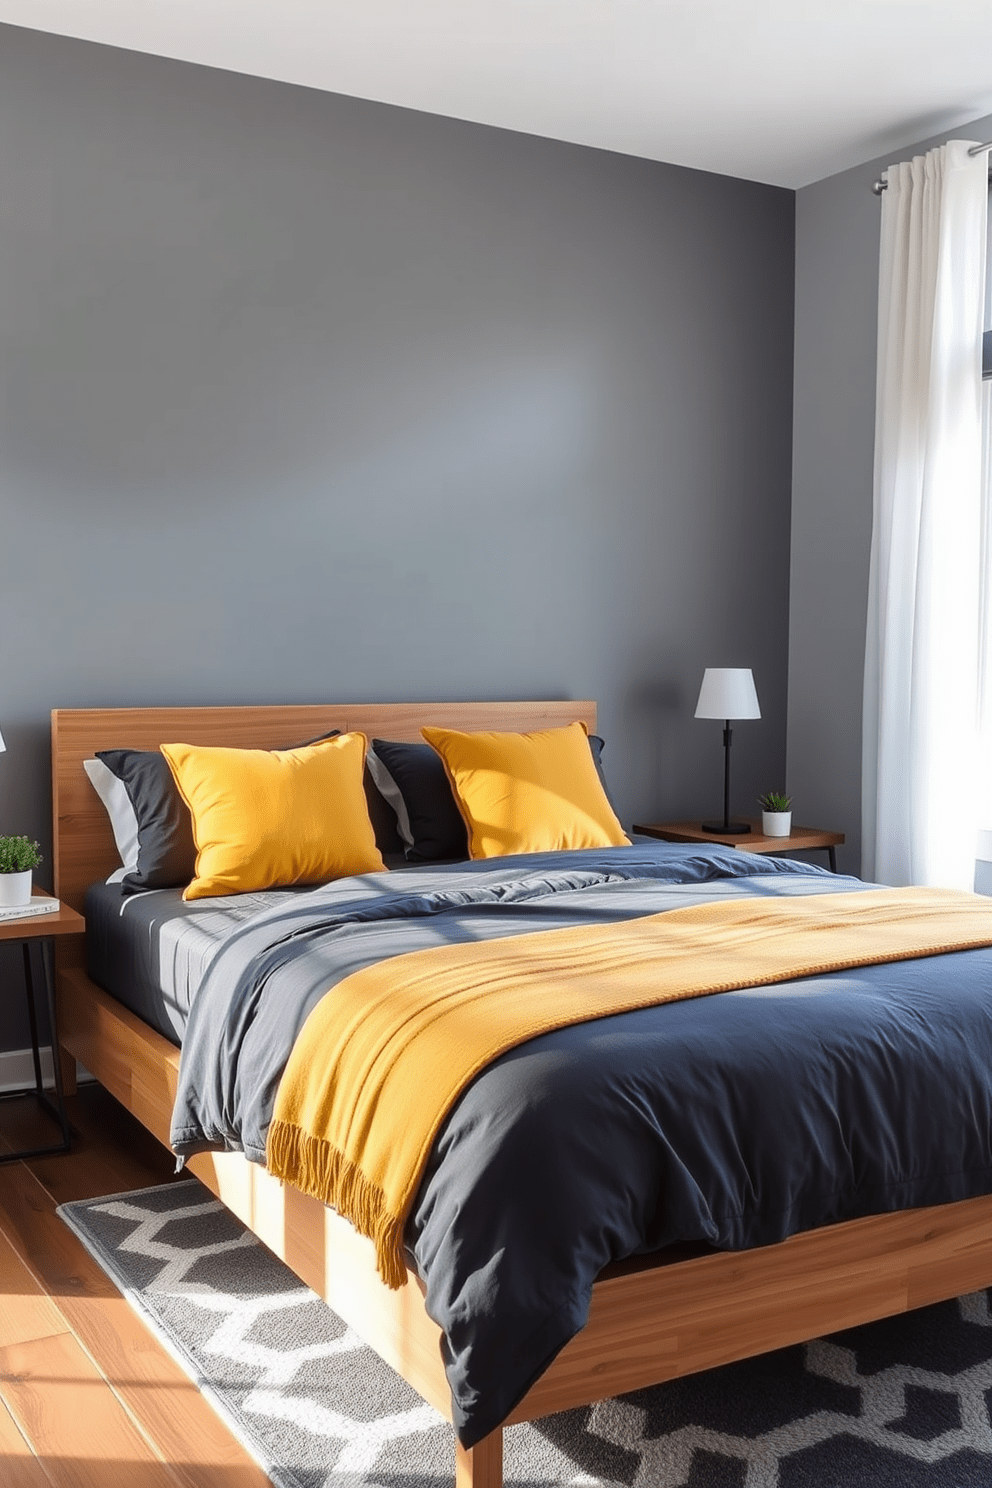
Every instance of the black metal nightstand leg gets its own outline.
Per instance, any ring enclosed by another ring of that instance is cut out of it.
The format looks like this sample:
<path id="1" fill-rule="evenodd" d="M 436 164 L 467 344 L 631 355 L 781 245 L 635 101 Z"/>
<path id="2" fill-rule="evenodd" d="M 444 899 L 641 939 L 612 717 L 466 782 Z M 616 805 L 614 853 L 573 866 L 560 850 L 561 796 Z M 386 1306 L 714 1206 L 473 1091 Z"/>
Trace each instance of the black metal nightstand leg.
<path id="1" fill-rule="evenodd" d="M 55 1095 L 54 1104 L 45 1089 L 42 1076 L 36 997 L 37 993 L 30 953 L 30 941 L 24 940 L 22 944 L 25 984 L 35 1081 L 35 1088 L 1 1093 L 0 1100 L 19 1098 L 30 1093 L 61 1128 L 62 1138 L 61 1143 L 8 1153 L 0 1152 L 0 1164 L 18 1160 L 63 1153 L 70 1150 L 72 1133 L 66 1109 L 58 1054 L 57 1019 L 54 986 L 48 962 L 44 958 L 44 946 L 41 947 L 48 1014 L 52 1043 Z"/>
<path id="2" fill-rule="evenodd" d="M 57 1033 L 57 1014 L 54 981 L 50 962 L 42 946 L 49 1025 L 51 1040 L 54 1085 L 56 1104 L 55 1109 L 44 1095 L 42 1099 L 59 1121 L 61 1126 L 64 1146 L 61 1150 L 69 1151 L 72 1133 L 66 1109 Z"/>
<path id="3" fill-rule="evenodd" d="M 832 873 L 837 873 L 836 856 L 835 847 L 831 844 L 828 848 L 830 869 Z"/>
<path id="4" fill-rule="evenodd" d="M 30 953 L 30 942 L 25 940 L 22 944 L 25 992 L 29 1023 L 35 1079 L 35 1092 L 40 1095 L 44 1093 L 40 1056 L 40 1048 L 35 999 L 36 995 Z"/>

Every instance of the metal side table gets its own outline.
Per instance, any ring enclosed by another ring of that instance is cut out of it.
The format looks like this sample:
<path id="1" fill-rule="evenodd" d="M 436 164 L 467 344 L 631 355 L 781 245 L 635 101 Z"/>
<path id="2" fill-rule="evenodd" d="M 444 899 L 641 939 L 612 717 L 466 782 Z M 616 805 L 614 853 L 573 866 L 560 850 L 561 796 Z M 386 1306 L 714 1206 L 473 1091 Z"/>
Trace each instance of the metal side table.
<path id="1" fill-rule="evenodd" d="M 0 1093 L 0 1101 L 32 1095 L 60 1128 L 61 1140 L 50 1145 L 12 1152 L 0 1151 L 0 1163 L 66 1152 L 70 1149 L 71 1133 L 65 1103 L 58 1052 L 57 1012 L 51 968 L 45 953 L 45 941 L 61 935 L 80 934 L 85 931 L 85 919 L 64 903 L 55 911 L 0 919 L 0 942 L 17 942 L 21 944 L 35 1081 L 35 1085 Z M 42 963 L 42 978 L 52 1042 L 54 1091 L 51 1095 L 43 1082 L 39 1039 L 39 990 L 32 963 L 32 950 L 37 950 Z"/>

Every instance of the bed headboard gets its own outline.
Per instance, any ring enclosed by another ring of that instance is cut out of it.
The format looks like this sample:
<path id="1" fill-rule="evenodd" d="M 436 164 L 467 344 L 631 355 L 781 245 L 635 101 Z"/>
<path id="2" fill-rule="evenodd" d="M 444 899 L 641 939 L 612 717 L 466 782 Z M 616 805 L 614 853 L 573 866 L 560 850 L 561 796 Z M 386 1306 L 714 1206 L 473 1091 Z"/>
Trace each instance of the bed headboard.
<path id="1" fill-rule="evenodd" d="M 81 912 L 86 888 L 95 880 L 107 877 L 119 864 L 109 820 L 81 765 L 99 749 L 124 748 L 155 749 L 163 742 L 181 742 L 238 747 L 281 748 L 335 729 L 360 731 L 369 736 L 419 741 L 421 725 L 429 724 L 466 730 L 528 731 L 582 721 L 594 732 L 596 725 L 596 704 L 589 701 L 529 701 L 426 704 L 393 704 L 287 705 L 202 708 L 182 707 L 119 709 L 55 709 L 52 714 L 53 833 L 55 892 L 63 900 Z"/>

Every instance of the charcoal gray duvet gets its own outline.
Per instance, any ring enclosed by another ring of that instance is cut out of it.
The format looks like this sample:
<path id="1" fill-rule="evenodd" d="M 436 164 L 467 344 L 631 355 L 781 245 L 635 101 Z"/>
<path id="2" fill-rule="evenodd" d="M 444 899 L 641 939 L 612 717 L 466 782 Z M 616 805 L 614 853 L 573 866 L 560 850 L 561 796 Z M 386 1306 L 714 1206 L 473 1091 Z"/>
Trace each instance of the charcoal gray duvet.
<path id="1" fill-rule="evenodd" d="M 733 1249 L 773 1243 L 801 1230 L 864 1215 L 958 1200 L 992 1191 L 992 950 L 982 949 L 856 969 L 654 1007 L 573 1026 L 528 1041 L 494 1062 L 467 1088 L 440 1131 L 407 1228 L 407 1254 L 425 1282 L 427 1310 L 441 1327 L 456 1430 L 469 1446 L 497 1426 L 586 1319 L 593 1280 L 609 1262 L 686 1241 Z M 598 851 L 534 855 L 343 880 L 247 918 L 219 948 L 193 1001 L 184 1038 L 172 1137 L 177 1154 L 232 1148 L 262 1162 L 276 1089 L 297 1032 L 318 1000 L 354 970 L 421 947 L 631 918 L 718 898 L 852 891 L 860 884 L 786 859 L 761 858 L 725 849 L 652 843 Z"/>

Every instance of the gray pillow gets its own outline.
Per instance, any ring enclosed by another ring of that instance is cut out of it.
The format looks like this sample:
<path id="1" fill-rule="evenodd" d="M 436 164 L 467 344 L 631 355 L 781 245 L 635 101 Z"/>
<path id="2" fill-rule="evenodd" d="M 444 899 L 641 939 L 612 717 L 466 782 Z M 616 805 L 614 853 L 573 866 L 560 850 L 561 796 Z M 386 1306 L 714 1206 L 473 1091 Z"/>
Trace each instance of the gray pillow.
<path id="1" fill-rule="evenodd" d="M 120 882 L 126 874 L 136 868 L 138 856 L 138 825 L 133 806 L 123 783 L 107 766 L 104 762 L 94 757 L 83 761 L 84 770 L 107 812 L 122 865 L 107 878 L 108 883 Z"/>

